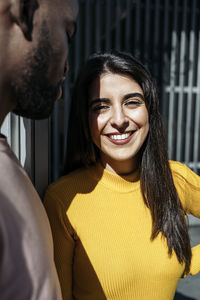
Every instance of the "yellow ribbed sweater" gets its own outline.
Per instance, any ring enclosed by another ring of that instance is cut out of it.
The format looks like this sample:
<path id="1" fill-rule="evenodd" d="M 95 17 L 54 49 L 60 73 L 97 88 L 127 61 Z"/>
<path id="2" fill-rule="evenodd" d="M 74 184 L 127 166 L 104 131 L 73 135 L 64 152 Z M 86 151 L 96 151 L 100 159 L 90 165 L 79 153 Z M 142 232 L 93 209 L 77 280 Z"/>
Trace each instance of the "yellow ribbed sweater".
<path id="1" fill-rule="evenodd" d="M 169 257 L 166 240 L 159 235 L 154 241 L 150 241 L 152 222 L 150 211 L 144 204 L 140 189 L 140 184 L 137 173 L 122 177 L 103 169 L 99 163 L 87 169 L 81 169 L 63 177 L 49 187 L 45 197 L 45 205 L 51 225 L 53 234 L 55 251 L 55 259 L 64 300 L 74 299 L 83 300 L 169 300 L 173 299 L 177 284 L 184 271 L 184 265 L 180 265 L 175 254 Z M 174 181 L 185 211 L 200 218 L 200 178 L 184 165 L 177 162 L 170 162 Z M 193 254 L 190 274 L 197 274 L 200 270 L 200 244 L 192 249 Z"/>

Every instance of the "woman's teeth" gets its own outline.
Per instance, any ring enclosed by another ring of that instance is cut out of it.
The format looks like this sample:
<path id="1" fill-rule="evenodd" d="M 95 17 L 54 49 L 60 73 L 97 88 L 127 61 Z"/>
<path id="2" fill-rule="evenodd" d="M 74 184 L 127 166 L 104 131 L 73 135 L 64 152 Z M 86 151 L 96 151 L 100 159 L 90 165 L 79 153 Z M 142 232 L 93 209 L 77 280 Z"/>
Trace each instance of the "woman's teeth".
<path id="1" fill-rule="evenodd" d="M 124 134 L 113 135 L 109 135 L 109 139 L 110 138 L 114 140 L 123 140 L 128 138 L 131 134 L 131 132 Z"/>

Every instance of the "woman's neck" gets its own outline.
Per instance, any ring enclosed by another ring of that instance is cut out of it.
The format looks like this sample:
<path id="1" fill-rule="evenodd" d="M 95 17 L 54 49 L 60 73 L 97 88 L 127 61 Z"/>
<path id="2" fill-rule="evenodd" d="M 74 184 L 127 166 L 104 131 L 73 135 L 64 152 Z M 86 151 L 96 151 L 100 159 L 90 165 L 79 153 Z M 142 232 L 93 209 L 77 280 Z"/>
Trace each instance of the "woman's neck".
<path id="1" fill-rule="evenodd" d="M 116 174 L 121 175 L 123 176 L 128 175 L 132 173 L 138 169 L 138 168 L 139 162 L 138 164 L 138 159 L 133 158 L 132 160 L 126 161 L 114 161 L 110 159 L 111 160 L 106 159 L 106 161 L 102 156 L 100 161 L 103 167 L 109 171 Z"/>

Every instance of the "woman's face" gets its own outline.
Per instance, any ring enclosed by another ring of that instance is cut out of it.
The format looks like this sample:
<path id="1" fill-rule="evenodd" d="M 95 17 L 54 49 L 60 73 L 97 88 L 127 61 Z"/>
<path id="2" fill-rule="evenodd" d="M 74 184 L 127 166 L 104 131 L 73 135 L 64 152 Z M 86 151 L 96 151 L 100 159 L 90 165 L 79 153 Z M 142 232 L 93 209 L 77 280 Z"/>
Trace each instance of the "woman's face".
<path id="1" fill-rule="evenodd" d="M 99 148 L 101 160 L 105 168 L 120 174 L 130 173 L 132 171 L 137 167 L 138 158 L 138 154 L 147 136 L 149 128 L 149 123 L 148 112 L 145 104 L 143 92 L 139 84 L 130 77 L 122 74 L 104 73 L 92 83 L 89 93 L 89 126 L 92 139 L 94 143 Z"/>

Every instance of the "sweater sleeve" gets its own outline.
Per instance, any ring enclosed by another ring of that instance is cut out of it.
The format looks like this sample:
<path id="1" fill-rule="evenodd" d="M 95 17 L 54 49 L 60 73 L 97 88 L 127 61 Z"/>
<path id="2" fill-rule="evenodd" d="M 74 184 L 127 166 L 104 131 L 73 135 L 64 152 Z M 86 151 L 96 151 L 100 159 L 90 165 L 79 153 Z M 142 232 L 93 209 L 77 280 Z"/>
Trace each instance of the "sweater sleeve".
<path id="1" fill-rule="evenodd" d="M 198 218 L 200 218 L 200 176 L 199 176 L 192 171 L 187 167 L 185 167 L 186 169 L 185 193 L 186 197 L 185 198 L 186 208 L 186 212 Z M 199 241 L 199 245 L 196 246 L 192 248 L 192 258 L 189 275 L 194 275 L 200 272 L 200 239 Z"/>
<path id="2" fill-rule="evenodd" d="M 190 270 L 189 274 L 191 275 L 195 275 L 200 272 L 200 244 L 192 248 L 192 259 L 190 267 Z"/>
<path id="3" fill-rule="evenodd" d="M 186 211 L 188 214 L 192 214 L 194 216 L 198 218 L 200 218 L 200 176 L 199 176 L 192 171 L 187 167 L 185 165 L 186 170 L 185 187 L 185 192 Z"/>
<path id="4" fill-rule="evenodd" d="M 63 300 L 73 300 L 72 291 L 72 278 L 73 256 L 75 244 L 75 241 L 73 237 L 73 232 L 69 221 L 66 215 L 66 212 L 63 204 L 51 191 L 47 190 L 44 201 L 44 205 L 46 209 L 49 219 L 51 226 L 54 244 L 54 257 L 62 292 Z"/>

